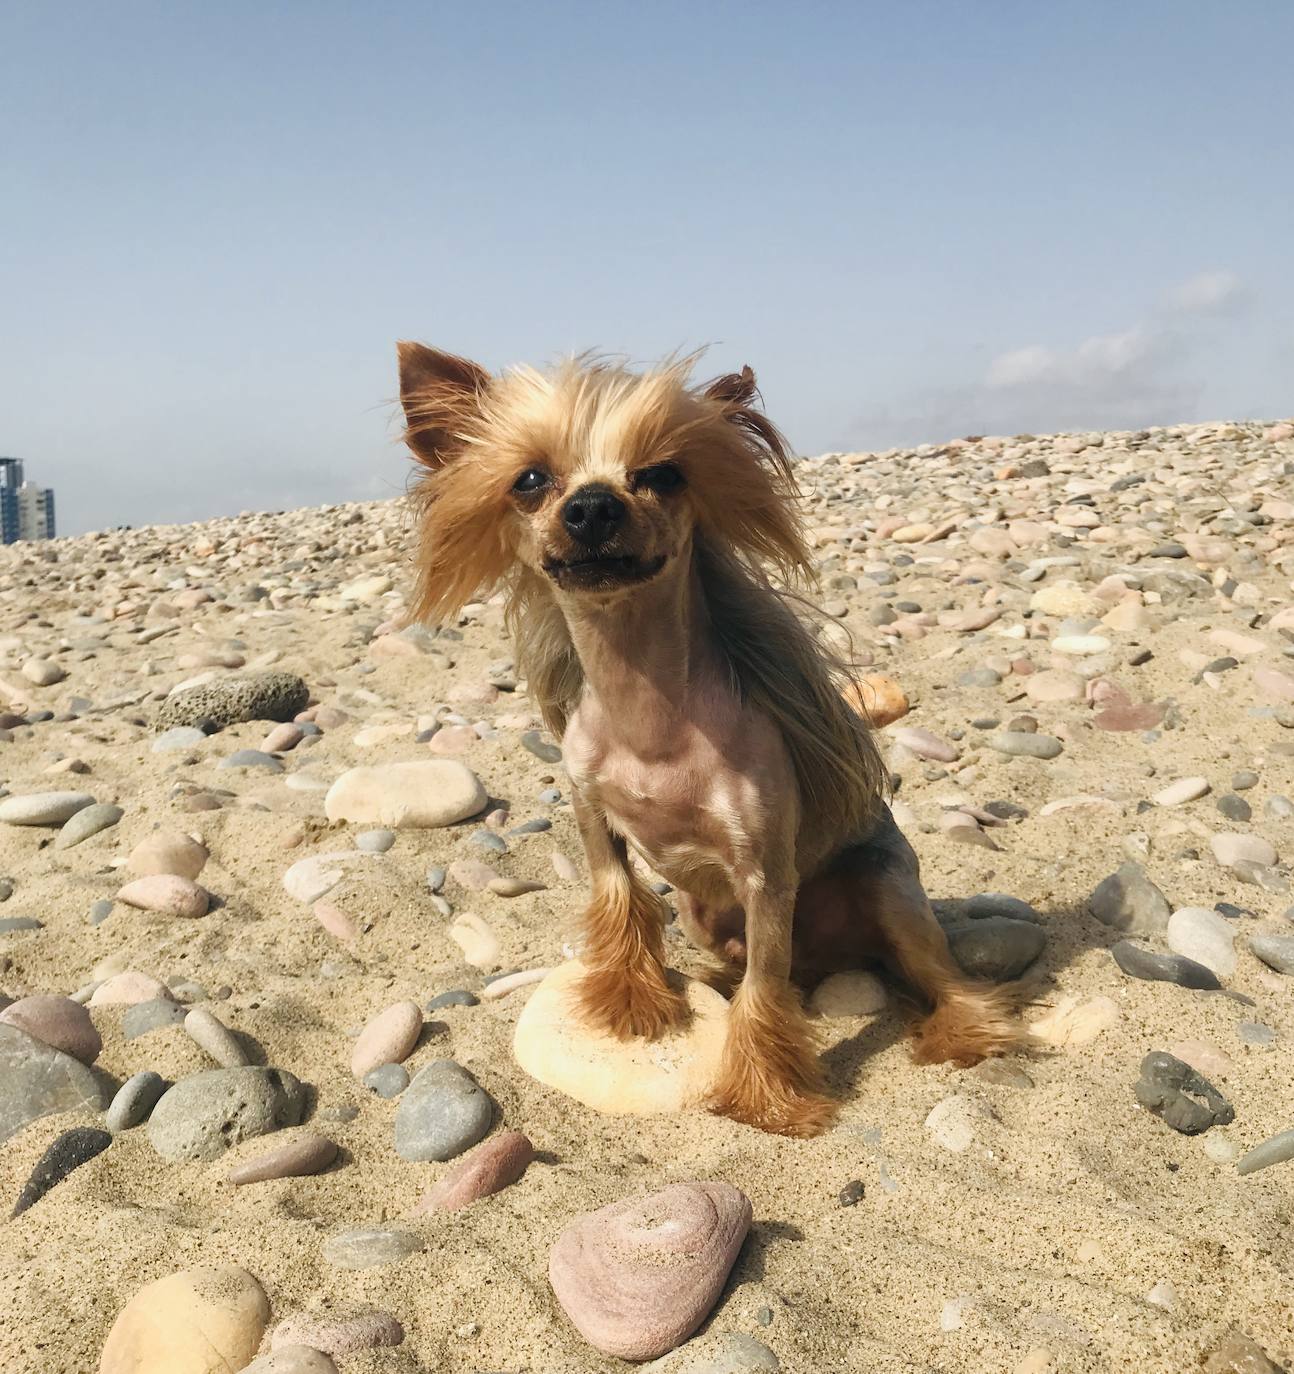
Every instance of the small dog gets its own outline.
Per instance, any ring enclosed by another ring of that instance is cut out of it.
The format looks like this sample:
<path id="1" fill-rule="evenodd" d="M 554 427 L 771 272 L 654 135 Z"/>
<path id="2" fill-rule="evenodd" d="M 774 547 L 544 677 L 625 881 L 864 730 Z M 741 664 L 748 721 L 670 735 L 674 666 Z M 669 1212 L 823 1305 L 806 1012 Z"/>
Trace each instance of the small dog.
<path id="1" fill-rule="evenodd" d="M 411 342 L 398 348 L 407 445 L 426 470 L 414 493 L 420 521 L 417 616 L 442 621 L 474 597 L 503 584 L 518 664 L 552 734 L 561 739 L 592 883 L 579 1002 L 586 1021 L 621 1038 L 659 1036 L 686 1016 L 686 1002 L 665 975 L 662 903 L 630 864 L 630 847 L 678 889 L 680 925 L 691 940 L 745 974 L 734 997 L 712 1110 L 767 1131 L 809 1137 L 828 1127 L 834 1112 L 796 986 L 838 970 L 882 962 L 932 1005 L 915 1041 L 918 1060 L 973 1062 L 1021 1041 L 1006 990 L 970 979 L 956 965 L 919 880 L 918 861 L 884 804 L 885 774 L 867 723 L 840 695 L 850 670 L 820 643 L 797 611 L 798 598 L 768 577 L 812 575 L 786 443 L 759 408 L 751 369 L 693 387 L 689 359 L 639 374 L 594 359 L 574 359 L 548 374 L 522 368 L 494 377 L 472 362 Z"/>

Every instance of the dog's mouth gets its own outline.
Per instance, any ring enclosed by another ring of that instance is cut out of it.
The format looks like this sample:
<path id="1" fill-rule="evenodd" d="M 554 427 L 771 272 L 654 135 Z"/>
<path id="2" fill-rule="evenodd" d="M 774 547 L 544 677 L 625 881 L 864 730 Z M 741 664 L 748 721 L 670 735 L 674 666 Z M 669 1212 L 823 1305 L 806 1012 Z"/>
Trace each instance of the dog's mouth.
<path id="1" fill-rule="evenodd" d="M 642 559 L 633 555 L 596 554 L 572 559 L 548 559 L 543 565 L 545 573 L 564 589 L 592 590 L 626 586 L 648 581 L 659 573 L 666 563 L 666 554 L 650 559 Z"/>

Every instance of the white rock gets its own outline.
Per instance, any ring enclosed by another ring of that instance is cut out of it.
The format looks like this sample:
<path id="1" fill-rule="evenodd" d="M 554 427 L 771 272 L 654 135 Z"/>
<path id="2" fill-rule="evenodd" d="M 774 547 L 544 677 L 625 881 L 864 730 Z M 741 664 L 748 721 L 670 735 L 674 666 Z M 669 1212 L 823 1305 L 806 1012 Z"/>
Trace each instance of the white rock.
<path id="1" fill-rule="evenodd" d="M 1111 641 L 1104 636 L 1092 634 L 1059 635 L 1051 641 L 1051 647 L 1057 652 L 1072 656 L 1088 656 L 1102 653 L 1111 648 Z"/>
<path id="2" fill-rule="evenodd" d="M 1192 776 L 1175 781 L 1153 795 L 1152 800 L 1156 805 L 1163 807 L 1172 807 L 1182 805 L 1206 795 L 1210 790 L 1210 785 L 1206 777 L 1200 776 Z"/>
<path id="3" fill-rule="evenodd" d="M 446 758 L 354 768 L 341 775 L 329 790 L 324 802 L 327 818 L 397 828 L 405 827 L 428 828 L 452 825 L 480 812 L 489 799 L 486 790 L 474 773 L 458 760 Z"/>
<path id="4" fill-rule="evenodd" d="M 1233 945 L 1236 933 L 1234 924 L 1215 911 L 1204 908 L 1184 908 L 1176 911 L 1169 918 L 1166 937 L 1168 946 L 1173 952 L 1191 959 L 1210 969 L 1220 977 L 1227 977 L 1235 972 L 1236 958 Z"/>
<path id="5" fill-rule="evenodd" d="M 448 933 L 462 951 L 467 962 L 484 971 L 493 970 L 499 966 L 500 946 L 498 939 L 485 921 L 475 913 L 464 912 L 455 919 L 448 929 Z"/>
<path id="6" fill-rule="evenodd" d="M 812 1011 L 829 1018 L 867 1016 L 883 1011 L 887 1001 L 887 992 L 881 980 L 872 973 L 862 970 L 851 970 L 831 975 L 818 984 L 809 999 L 809 1006 Z"/>
<path id="7" fill-rule="evenodd" d="M 1225 832 L 1213 835 L 1210 842 L 1215 858 L 1224 867 L 1233 868 L 1242 863 L 1251 863 L 1265 867 L 1275 864 L 1278 856 L 1276 849 L 1267 841 L 1258 835 Z"/>
<path id="8" fill-rule="evenodd" d="M 925 1127 L 936 1144 L 953 1153 L 964 1153 L 974 1143 L 977 1124 L 992 1119 L 992 1112 L 982 1101 L 960 1094 L 953 1094 L 939 1101 L 925 1119 Z"/>
<path id="9" fill-rule="evenodd" d="M 16 825 L 61 825 L 79 811 L 95 803 L 94 796 L 81 792 L 46 792 L 5 797 L 0 803 L 0 822 Z"/>
<path id="10" fill-rule="evenodd" d="M 384 856 L 357 850 L 349 850 L 312 856 L 294 863 L 284 875 L 283 884 L 289 895 L 301 902 L 311 904 L 329 893 L 343 881 L 363 871 L 372 871 L 375 865 L 382 863 Z"/>

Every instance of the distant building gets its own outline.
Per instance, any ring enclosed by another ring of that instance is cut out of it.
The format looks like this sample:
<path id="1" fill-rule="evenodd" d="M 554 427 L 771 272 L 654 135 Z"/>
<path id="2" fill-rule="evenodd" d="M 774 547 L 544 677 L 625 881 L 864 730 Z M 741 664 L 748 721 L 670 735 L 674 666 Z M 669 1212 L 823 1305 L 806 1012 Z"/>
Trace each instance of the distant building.
<path id="1" fill-rule="evenodd" d="M 55 534 L 54 490 L 40 487 L 24 479 L 22 460 L 11 457 L 0 457 L 0 542 L 7 544 L 22 540 L 35 540 L 53 538 Z"/>

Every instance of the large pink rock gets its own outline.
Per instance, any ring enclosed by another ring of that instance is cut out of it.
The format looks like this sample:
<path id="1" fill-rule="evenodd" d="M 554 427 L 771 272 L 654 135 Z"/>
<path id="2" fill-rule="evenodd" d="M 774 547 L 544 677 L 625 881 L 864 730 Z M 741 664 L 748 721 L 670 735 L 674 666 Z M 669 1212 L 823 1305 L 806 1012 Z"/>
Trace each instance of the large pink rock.
<path id="1" fill-rule="evenodd" d="M 415 1048 L 423 1026 L 423 1015 L 417 1003 L 405 1000 L 388 1007 L 370 1020 L 362 1030 L 354 1046 L 351 1059 L 351 1069 L 354 1076 L 360 1080 L 372 1070 L 389 1063 L 401 1063 Z"/>
<path id="2" fill-rule="evenodd" d="M 34 995 L 19 999 L 0 1012 L 0 1022 L 16 1027 L 42 1042 L 66 1053 L 87 1065 L 93 1064 L 102 1049 L 102 1040 L 87 1010 L 80 1004 L 66 997 L 51 995 Z"/>
<path id="3" fill-rule="evenodd" d="M 366 1349 L 397 1346 L 405 1339 L 401 1323 L 389 1313 L 379 1309 L 347 1305 L 334 1307 L 329 1310 L 300 1312 L 287 1317 L 271 1332 L 270 1349 L 276 1351 L 294 1345 L 304 1345 L 323 1352 L 335 1359 Z"/>
<path id="4" fill-rule="evenodd" d="M 189 879 L 173 874 L 158 873 L 138 878 L 126 884 L 117 894 L 117 900 L 127 905 L 164 915 L 193 918 L 205 915 L 208 909 L 209 899 L 207 892 Z"/>
<path id="5" fill-rule="evenodd" d="M 523 1174 L 534 1156 L 533 1144 L 522 1132 L 510 1131 L 492 1137 L 469 1154 L 430 1190 L 413 1210 L 414 1216 L 437 1210 L 457 1211 L 482 1198 L 495 1194 L 518 1180 Z"/>
<path id="6" fill-rule="evenodd" d="M 638 1361 L 653 1359 L 675 1348 L 694 1333 L 716 1303 L 753 1219 L 750 1201 L 740 1190 L 726 1183 L 692 1182 L 671 1185 L 646 1197 L 618 1202 L 576 1219 L 561 1233 L 550 1254 L 549 1279 L 556 1297 L 582 1336 L 602 1353 Z"/>

